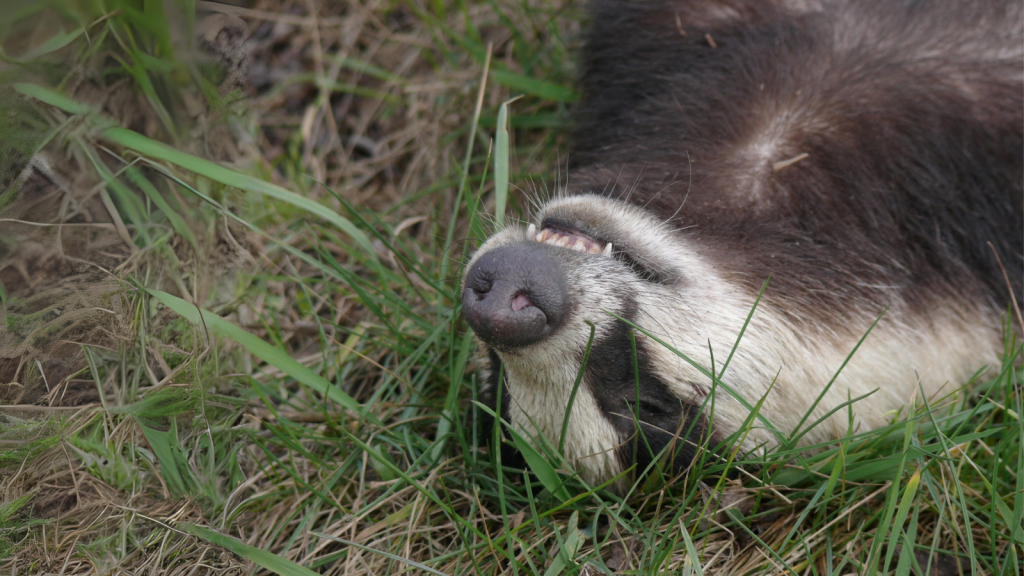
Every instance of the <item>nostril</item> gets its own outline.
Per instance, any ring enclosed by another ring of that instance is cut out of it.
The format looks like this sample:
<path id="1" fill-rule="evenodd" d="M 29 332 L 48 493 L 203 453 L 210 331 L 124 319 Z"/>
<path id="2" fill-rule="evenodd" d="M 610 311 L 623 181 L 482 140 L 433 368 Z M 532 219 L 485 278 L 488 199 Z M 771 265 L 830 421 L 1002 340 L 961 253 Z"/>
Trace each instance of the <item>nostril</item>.
<path id="1" fill-rule="evenodd" d="M 480 300 L 484 297 L 491 291 L 492 287 L 492 283 L 488 281 L 478 281 L 471 287 L 474 293 Z"/>
<path id="2" fill-rule="evenodd" d="M 511 307 L 514 312 L 518 312 L 525 308 L 533 305 L 529 298 L 524 294 L 518 294 L 512 299 L 511 303 Z"/>

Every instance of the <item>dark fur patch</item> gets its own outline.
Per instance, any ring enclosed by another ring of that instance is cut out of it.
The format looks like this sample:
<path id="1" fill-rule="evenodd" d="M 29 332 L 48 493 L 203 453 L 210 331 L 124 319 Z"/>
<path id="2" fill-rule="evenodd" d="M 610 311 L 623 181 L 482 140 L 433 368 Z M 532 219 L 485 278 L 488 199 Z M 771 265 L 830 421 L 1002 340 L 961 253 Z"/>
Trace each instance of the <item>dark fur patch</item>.
<path id="1" fill-rule="evenodd" d="M 755 290 L 771 274 L 770 296 L 788 301 L 778 308 L 812 318 L 833 317 L 854 306 L 886 306 L 897 294 L 921 314 L 951 301 L 989 303 L 1004 309 L 1010 299 L 992 243 L 1019 296 L 1024 282 L 1024 98 L 1019 52 L 1023 37 L 1017 4 L 990 1 L 964 3 L 864 0 L 825 3 L 819 10 L 800 11 L 760 0 L 721 2 L 602 0 L 593 3 L 593 25 L 587 37 L 581 81 L 583 98 L 576 111 L 569 192 L 602 191 L 645 207 L 664 218 L 674 218 L 730 279 Z M 806 158 L 780 169 L 774 168 L 806 152 Z"/>
<path id="2" fill-rule="evenodd" d="M 510 405 L 513 400 L 508 387 L 506 378 L 504 384 L 498 379 L 502 375 L 500 358 L 495 350 L 488 348 L 488 357 L 490 370 L 486 381 L 480 392 L 480 402 L 493 410 L 497 408 L 498 389 L 502 391 L 500 418 L 506 422 L 510 422 Z M 510 442 L 501 444 L 501 458 L 503 466 L 507 466 L 521 468 L 525 466 L 525 461 L 522 456 Z M 485 412 L 480 412 L 480 430 L 483 435 L 482 444 L 493 445 L 495 419 Z M 503 426 L 503 432 L 508 438 L 507 426 Z"/>
<path id="3" fill-rule="evenodd" d="M 633 353 L 629 326 L 620 322 L 592 346 L 591 354 L 585 370 L 585 381 L 601 410 L 611 422 L 622 442 L 616 449 L 620 464 L 626 469 L 636 463 L 638 472 L 642 472 L 659 456 L 671 465 L 665 472 L 675 475 L 686 470 L 706 442 L 708 431 L 708 418 L 700 412 L 700 404 L 676 397 L 654 373 L 645 341 L 637 341 L 635 359 Z M 626 317 L 636 316 L 636 303 L 631 303 Z"/>

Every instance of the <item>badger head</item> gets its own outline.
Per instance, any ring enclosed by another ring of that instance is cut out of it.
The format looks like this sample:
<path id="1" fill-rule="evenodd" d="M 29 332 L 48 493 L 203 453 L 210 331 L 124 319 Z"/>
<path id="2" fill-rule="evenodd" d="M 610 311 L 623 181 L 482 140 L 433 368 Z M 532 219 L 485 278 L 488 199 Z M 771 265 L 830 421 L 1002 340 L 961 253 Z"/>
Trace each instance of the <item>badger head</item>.
<path id="1" fill-rule="evenodd" d="M 803 316 L 799 305 L 815 285 L 766 296 L 751 315 L 759 290 L 741 282 L 743 258 L 775 258 L 768 250 L 732 249 L 687 234 L 643 207 L 598 195 L 562 196 L 544 205 L 533 224 L 507 227 L 487 240 L 469 262 L 462 286 L 463 313 L 491 359 L 490 395 L 498 389 L 497 374 L 503 374 L 502 418 L 535 442 L 557 447 L 564 435 L 564 455 L 583 480 L 594 486 L 615 479 L 611 487 L 622 492 L 629 484 L 627 471 L 646 469 L 654 457 L 666 458 L 675 473 L 687 468 L 699 448 L 734 436 L 745 453 L 787 441 L 798 432 L 801 445 L 824 442 L 853 430 L 885 425 L 920 390 L 931 397 L 949 383 L 966 381 L 981 359 L 995 362 L 996 337 L 991 314 L 969 313 L 967 303 L 917 314 L 896 291 L 884 292 L 884 303 L 862 302 Z M 883 309 L 887 311 L 867 340 L 864 335 Z M 729 375 L 721 378 L 727 356 Z"/>
<path id="2" fill-rule="evenodd" d="M 586 482 L 596 484 L 618 477 L 615 487 L 623 488 L 627 470 L 635 463 L 642 471 L 659 453 L 679 469 L 687 464 L 709 433 L 707 417 L 699 410 L 707 395 L 708 378 L 667 348 L 650 340 L 643 331 L 664 337 L 672 346 L 707 348 L 706 320 L 699 308 L 706 305 L 710 293 L 729 299 L 698 252 L 675 230 L 640 207 L 599 195 L 562 196 L 544 205 L 533 225 L 509 227 L 490 238 L 469 261 L 461 290 L 465 319 L 490 352 L 493 386 L 499 371 L 504 374 L 503 418 L 529 437 L 557 446 L 564 432 L 564 455 Z M 574 398 L 573 390 L 582 372 Z"/>

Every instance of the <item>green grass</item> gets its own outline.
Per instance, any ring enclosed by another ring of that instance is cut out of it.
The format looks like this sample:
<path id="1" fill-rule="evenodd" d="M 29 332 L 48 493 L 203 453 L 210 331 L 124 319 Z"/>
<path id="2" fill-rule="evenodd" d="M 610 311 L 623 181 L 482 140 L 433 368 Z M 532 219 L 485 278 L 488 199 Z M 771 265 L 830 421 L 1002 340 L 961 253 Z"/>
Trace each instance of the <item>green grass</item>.
<path id="1" fill-rule="evenodd" d="M 117 573 L 226 572 L 233 569 L 282 574 L 551 574 L 606 573 L 758 574 L 920 573 L 925 564 L 962 565 L 963 572 L 1020 575 L 1024 540 L 1024 431 L 1019 342 L 1008 323 L 1004 360 L 944 399 L 920 399 L 884 429 L 857 432 L 808 452 L 788 437 L 766 456 L 746 455 L 728 448 L 703 453 L 687 475 L 670 479 L 655 469 L 624 498 L 572 476 L 555 446 L 535 448 L 522 436 L 505 438 L 526 451 L 528 471 L 503 466 L 481 428 L 475 341 L 460 317 L 456 285 L 464 257 L 502 218 L 518 218 L 522 196 L 513 187 L 556 174 L 566 106 L 576 97 L 570 86 L 572 35 L 580 16 L 574 9 L 538 9 L 519 3 L 408 3 L 374 13 L 378 22 L 401 16 L 407 40 L 385 40 L 381 52 L 415 47 L 416 66 L 396 74 L 373 51 L 323 59 L 324 70 L 295 72 L 288 82 L 345 94 L 382 127 L 419 129 L 435 165 L 422 164 L 413 145 L 387 161 L 398 176 L 361 177 L 381 160 L 357 160 L 341 141 L 325 152 L 310 144 L 318 127 L 304 131 L 301 115 L 325 106 L 316 89 L 292 117 L 278 111 L 283 86 L 252 98 L 264 156 L 246 173 L 209 161 L 178 123 L 183 92 L 194 88 L 214 99 L 203 74 L 174 50 L 167 23 L 126 1 L 109 10 L 55 3 L 68 28 L 37 46 L 29 61 L 61 48 L 83 63 L 104 48 L 121 58 L 104 73 L 129 79 L 155 111 L 158 129 L 147 136 L 113 124 L 108 116 L 69 97 L 58 73 L 20 75 L 17 91 L 69 114 L 51 127 L 50 138 L 86 155 L 133 244 L 133 259 L 118 271 L 125 287 L 119 312 L 130 334 L 116 347 L 89 347 L 78 377 L 94 381 L 100 402 L 83 410 L 31 413 L 0 432 L 0 573 Z M 249 237 L 258 257 L 240 274 L 203 286 L 218 230 L 227 220 Z M 717 394 L 730 394 L 725 367 L 703 367 Z M 52 515 L 45 504 L 61 491 L 76 493 L 76 505 Z M 436 77 L 449 84 L 428 96 L 405 88 Z M 746 495 L 749 505 L 720 511 L 721 502 Z M 328 78 L 332 62 L 348 75 Z"/>

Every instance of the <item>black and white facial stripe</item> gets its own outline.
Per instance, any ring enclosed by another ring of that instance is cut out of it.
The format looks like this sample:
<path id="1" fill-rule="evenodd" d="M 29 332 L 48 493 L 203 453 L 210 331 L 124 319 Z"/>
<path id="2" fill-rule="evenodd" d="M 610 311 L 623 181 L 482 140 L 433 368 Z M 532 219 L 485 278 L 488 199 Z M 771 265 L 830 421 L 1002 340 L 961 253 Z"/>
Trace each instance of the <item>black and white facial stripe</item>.
<path id="1" fill-rule="evenodd" d="M 725 381 L 751 405 L 764 398 L 761 414 L 786 435 L 805 417 L 824 422 L 801 438 L 804 443 L 822 443 L 847 431 L 847 412 L 824 416 L 849 398 L 871 394 L 853 406 L 855 428 L 883 425 L 918 393 L 950 392 L 982 366 L 998 363 L 1001 315 L 1009 303 L 1003 267 L 1019 299 L 1024 281 L 1024 69 L 1024 9 L 1019 2 L 919 3 L 908 1 L 603 0 L 592 3 L 593 25 L 585 48 L 568 186 L 527 222 L 498 231 L 473 255 L 463 283 L 464 316 L 506 375 L 506 419 L 526 434 L 556 442 L 592 327 L 594 343 L 566 430 L 566 455 L 587 482 L 605 482 L 675 442 L 683 466 L 703 440 L 737 432 L 749 415 L 742 402 L 719 392 L 712 421 L 698 411 L 711 382 L 677 354 L 637 331 L 635 357 L 626 318 L 706 368 L 728 355 L 766 277 L 772 280 L 729 366 Z M 757 422 L 745 438 L 745 449 L 775 445 L 776 434 Z M 816 399 L 881 312 L 886 313 L 817 405 Z M 637 418 L 651 449 L 637 443 Z"/>
<path id="2" fill-rule="evenodd" d="M 629 325 L 619 322 L 593 346 L 584 371 L 588 392 L 593 395 L 600 409 L 623 440 L 616 450 L 622 468 L 627 469 L 635 463 L 638 471 L 646 471 L 656 458 L 667 464 L 665 471 L 671 474 L 681 473 L 693 461 L 699 448 L 707 444 L 708 417 L 700 412 L 705 397 L 698 395 L 684 399 L 674 394 L 655 372 L 653 365 L 654 360 L 647 349 L 651 344 L 645 340 L 637 341 L 637 335 Z M 638 322 L 639 305 L 626 295 L 626 319 L 634 323 Z"/>

